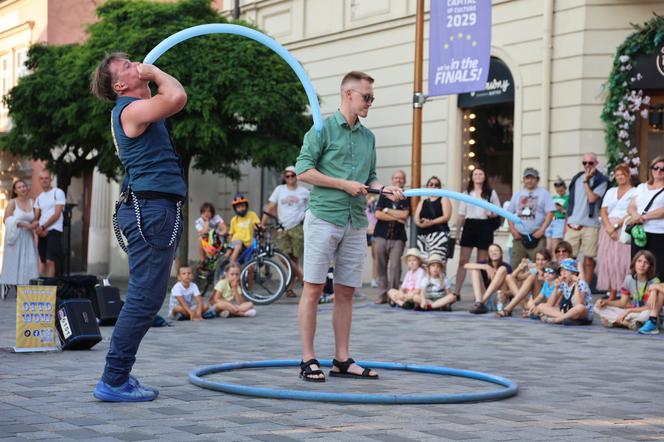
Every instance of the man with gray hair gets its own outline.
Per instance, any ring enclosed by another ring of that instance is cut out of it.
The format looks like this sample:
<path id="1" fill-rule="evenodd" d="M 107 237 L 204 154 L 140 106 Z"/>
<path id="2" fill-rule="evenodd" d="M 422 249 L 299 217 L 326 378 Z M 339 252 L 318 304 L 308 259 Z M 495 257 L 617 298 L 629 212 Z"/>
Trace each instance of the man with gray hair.
<path id="1" fill-rule="evenodd" d="M 595 263 L 594 259 L 597 255 L 600 221 L 599 213 L 602 199 L 608 187 L 608 178 L 597 170 L 598 163 L 597 154 L 590 152 L 583 155 L 582 162 L 584 170 L 578 173 L 571 179 L 569 189 L 569 199 L 565 229 L 564 240 L 570 243 L 575 257 L 581 253 L 584 257 L 584 275 L 586 282 L 590 283 L 594 271 Z"/>
<path id="2" fill-rule="evenodd" d="M 349 339 L 352 317 L 352 306 L 354 290 L 362 285 L 362 265 L 366 251 L 366 229 L 368 224 L 365 210 L 367 189 L 384 190 L 394 201 L 403 199 L 401 188 L 394 186 L 381 186 L 376 177 L 375 137 L 372 132 L 362 125 L 360 118 L 366 117 L 373 102 L 373 78 L 362 72 L 353 71 L 345 75 L 341 83 L 341 104 L 339 110 L 325 120 L 319 134 L 314 127 L 306 133 L 296 165 L 298 179 L 313 185 L 310 197 L 310 204 L 304 220 L 304 286 L 298 309 L 300 335 L 303 348 L 303 357 L 300 367 L 300 377 L 307 382 L 324 382 L 325 377 L 315 356 L 314 343 L 318 304 L 330 265 L 334 267 L 334 295 L 333 325 L 335 336 L 335 355 L 329 376 L 348 377 L 377 378 L 377 372 L 356 365 L 349 354 Z"/>
<path id="3" fill-rule="evenodd" d="M 391 289 L 396 289 L 400 288 L 401 266 L 401 257 L 405 248 L 407 237 L 405 226 L 407 220 L 410 215 L 410 205 L 408 199 L 392 201 L 384 195 L 379 198 L 376 207 L 376 214 L 377 222 L 374 229 L 374 233 L 376 248 L 377 269 L 380 294 L 376 304 L 382 304 L 387 303 L 387 292 Z M 403 190 L 407 176 L 403 170 L 397 170 L 392 175 L 392 185 Z"/>

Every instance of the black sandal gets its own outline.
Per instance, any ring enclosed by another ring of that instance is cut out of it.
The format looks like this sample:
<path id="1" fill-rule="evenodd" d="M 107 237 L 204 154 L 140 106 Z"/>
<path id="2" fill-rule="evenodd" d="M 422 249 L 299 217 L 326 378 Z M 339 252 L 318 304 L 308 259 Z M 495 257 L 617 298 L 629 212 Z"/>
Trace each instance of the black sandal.
<path id="1" fill-rule="evenodd" d="M 299 376 L 304 380 L 310 382 L 325 382 L 325 377 L 323 371 L 319 368 L 320 369 L 312 369 L 310 365 L 317 365 L 320 367 L 320 362 L 314 358 L 307 361 L 301 361 L 300 366 L 301 371 Z M 323 375 L 323 377 L 314 377 L 312 376 Z"/>
<path id="2" fill-rule="evenodd" d="M 378 374 L 370 375 L 371 370 L 369 368 L 365 368 L 361 374 L 357 374 L 348 372 L 349 367 L 356 362 L 351 358 L 350 358 L 345 361 L 339 361 L 333 358 L 333 366 L 338 368 L 339 372 L 330 370 L 329 376 L 334 377 L 357 378 L 374 379 L 378 379 Z"/>

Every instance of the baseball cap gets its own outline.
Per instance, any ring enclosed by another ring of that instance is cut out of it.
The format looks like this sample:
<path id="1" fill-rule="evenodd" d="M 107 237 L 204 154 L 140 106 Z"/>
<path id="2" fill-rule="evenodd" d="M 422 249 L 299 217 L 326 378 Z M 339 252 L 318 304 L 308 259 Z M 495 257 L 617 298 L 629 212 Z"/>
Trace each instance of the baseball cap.
<path id="1" fill-rule="evenodd" d="M 522 176 L 524 178 L 528 176 L 533 176 L 537 178 L 539 178 L 539 173 L 535 168 L 529 167 L 525 169 Z"/>
<path id="2" fill-rule="evenodd" d="M 289 172 L 296 173 L 296 171 L 295 166 L 289 165 L 291 166 L 287 166 L 282 172 L 283 173 Z"/>

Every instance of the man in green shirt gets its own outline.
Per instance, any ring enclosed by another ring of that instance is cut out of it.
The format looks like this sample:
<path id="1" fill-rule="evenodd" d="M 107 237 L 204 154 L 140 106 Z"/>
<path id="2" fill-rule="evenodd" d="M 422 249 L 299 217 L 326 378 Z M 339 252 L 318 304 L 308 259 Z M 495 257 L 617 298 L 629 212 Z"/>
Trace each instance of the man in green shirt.
<path id="1" fill-rule="evenodd" d="M 333 324 L 335 335 L 335 356 L 330 376 L 377 378 L 376 372 L 358 366 L 349 355 L 349 337 L 352 318 L 352 303 L 354 290 L 362 284 L 362 265 L 366 251 L 366 229 L 368 224 L 365 212 L 365 196 L 369 188 L 382 189 L 394 200 L 403 199 L 402 189 L 392 186 L 381 186 L 376 177 L 375 136 L 359 122 L 359 117 L 366 117 L 373 102 L 373 78 L 362 72 L 353 71 L 345 75 L 341 83 L 341 106 L 335 114 L 325 119 L 323 127 L 319 134 L 313 127 L 306 135 L 296 165 L 298 180 L 314 185 L 304 223 L 304 287 L 298 309 L 299 326 L 303 352 L 300 375 L 305 381 L 322 382 L 326 379 L 315 357 L 314 342 L 318 305 L 329 267 L 334 265 L 334 301 Z"/>

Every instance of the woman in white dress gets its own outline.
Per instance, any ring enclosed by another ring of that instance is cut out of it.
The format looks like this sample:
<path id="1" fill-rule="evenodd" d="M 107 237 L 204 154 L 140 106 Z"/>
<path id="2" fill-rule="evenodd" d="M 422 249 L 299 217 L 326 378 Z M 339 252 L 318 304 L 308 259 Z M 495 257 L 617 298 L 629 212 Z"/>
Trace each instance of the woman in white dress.
<path id="1" fill-rule="evenodd" d="M 628 215 L 628 209 L 632 199 L 636 195 L 636 190 L 631 184 L 629 167 L 623 163 L 615 167 L 614 173 L 617 186 L 608 189 L 603 199 L 600 211 L 601 224 L 599 237 L 598 262 L 598 274 L 597 287 L 602 290 L 607 290 L 612 301 L 617 298 L 617 291 L 621 289 L 625 275 L 629 273 L 630 261 L 631 261 L 630 246 L 618 241 L 620 232 L 623 222 Z"/>
<path id="2" fill-rule="evenodd" d="M 25 182 L 18 179 L 12 186 L 11 198 L 5 212 L 3 221 L 5 228 L 5 236 L 2 269 L 0 273 L 0 284 L 4 286 L 12 286 L 28 284 L 30 280 L 38 277 L 38 261 L 34 230 L 38 226 L 33 207 L 33 203 L 28 194 L 28 188 Z"/>

